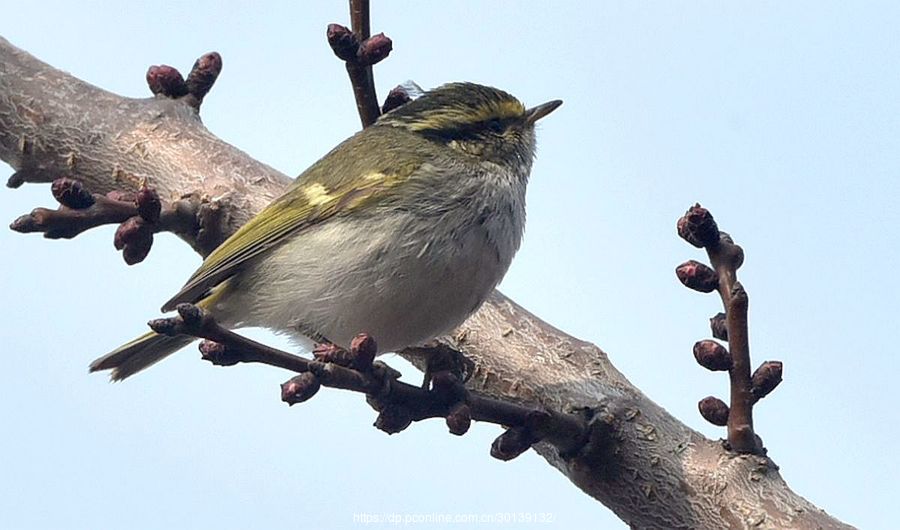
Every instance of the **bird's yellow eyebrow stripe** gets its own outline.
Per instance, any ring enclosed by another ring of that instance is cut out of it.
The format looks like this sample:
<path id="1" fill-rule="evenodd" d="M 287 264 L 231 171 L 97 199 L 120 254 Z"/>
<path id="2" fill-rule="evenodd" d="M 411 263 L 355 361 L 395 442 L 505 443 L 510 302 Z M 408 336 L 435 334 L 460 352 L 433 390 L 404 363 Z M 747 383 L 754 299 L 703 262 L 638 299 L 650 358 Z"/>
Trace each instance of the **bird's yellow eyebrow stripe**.
<path id="1" fill-rule="evenodd" d="M 424 112 L 422 118 L 412 122 L 408 125 L 411 130 L 420 130 L 437 129 L 462 124 L 472 124 L 495 118 L 501 119 L 516 118 L 523 116 L 526 110 L 520 101 L 510 100 L 512 101 L 493 102 L 482 105 L 475 109 L 461 108 L 443 108 Z"/>

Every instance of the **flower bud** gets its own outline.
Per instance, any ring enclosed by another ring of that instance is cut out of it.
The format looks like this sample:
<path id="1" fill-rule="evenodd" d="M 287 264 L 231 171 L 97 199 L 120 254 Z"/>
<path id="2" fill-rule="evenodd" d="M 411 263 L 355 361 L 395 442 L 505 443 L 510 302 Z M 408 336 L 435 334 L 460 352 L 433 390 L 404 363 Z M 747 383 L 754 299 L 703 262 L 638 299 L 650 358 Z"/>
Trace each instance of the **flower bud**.
<path id="1" fill-rule="evenodd" d="M 710 326 L 713 337 L 717 339 L 727 341 L 728 339 L 726 314 L 721 312 L 710 318 Z"/>
<path id="2" fill-rule="evenodd" d="M 349 368 L 354 362 L 354 356 L 347 350 L 331 343 L 322 343 L 316 344 L 312 352 L 315 360 L 326 363 L 332 363 Z"/>
<path id="3" fill-rule="evenodd" d="M 290 406 L 307 401 L 315 395 L 321 387 L 319 379 L 313 373 L 305 372 L 294 377 L 281 385 L 281 399 Z"/>
<path id="4" fill-rule="evenodd" d="M 368 66 L 376 64 L 386 58 L 392 50 L 392 42 L 390 38 L 384 35 L 384 33 L 380 33 L 370 37 L 361 43 L 357 52 L 358 60 L 361 65 Z"/>
<path id="5" fill-rule="evenodd" d="M 91 193 L 86 189 L 80 181 L 68 178 L 58 178 L 53 181 L 51 185 L 51 191 L 55 199 L 62 205 L 72 209 L 84 209 L 88 208 L 94 204 L 95 200 Z"/>
<path id="6" fill-rule="evenodd" d="M 148 321 L 148 325 L 155 333 L 162 335 L 172 336 L 177 335 L 180 327 L 178 320 L 173 317 L 159 318 Z"/>
<path id="7" fill-rule="evenodd" d="M 711 371 L 728 371 L 732 366 L 732 359 L 728 350 L 720 344 L 712 340 L 702 340 L 695 343 L 693 350 L 694 357 L 699 364 Z"/>
<path id="8" fill-rule="evenodd" d="M 188 88 L 181 74 L 176 68 L 166 65 L 154 65 L 149 68 L 146 74 L 146 80 L 151 91 L 155 95 L 162 95 L 171 98 L 176 98 L 184 96 L 188 93 Z"/>
<path id="9" fill-rule="evenodd" d="M 222 69 L 222 57 L 216 52 L 210 52 L 197 59 L 192 68 L 185 82 L 189 93 L 195 96 L 198 100 L 202 100 L 212 87 Z"/>
<path id="10" fill-rule="evenodd" d="M 375 427 L 389 434 L 394 434 L 400 432 L 408 427 L 412 422 L 412 418 L 408 410 L 401 406 L 394 405 L 383 408 L 380 412 L 374 424 Z"/>
<path id="11" fill-rule="evenodd" d="M 350 62 L 356 60 L 360 45 L 357 38 L 350 29 L 339 24 L 329 24 L 326 33 L 328 42 L 336 56 L 346 62 Z"/>
<path id="12" fill-rule="evenodd" d="M 192 303 L 180 303 L 175 306 L 176 311 L 182 319 L 185 325 L 193 327 L 201 325 L 205 312 L 198 306 Z"/>
<path id="13" fill-rule="evenodd" d="M 460 436 L 466 433 L 469 429 L 471 425 L 471 410 L 464 402 L 454 407 L 446 417 L 446 423 L 451 434 Z"/>
<path id="14" fill-rule="evenodd" d="M 719 240 L 719 231 L 716 223 L 711 213 L 706 209 L 695 203 L 677 222 L 677 229 L 679 236 L 697 248 L 702 248 L 716 244 Z"/>
<path id="15" fill-rule="evenodd" d="M 406 89 L 402 86 L 397 86 L 389 92 L 382 107 L 382 113 L 387 113 L 413 100 L 412 99 Z"/>
<path id="16" fill-rule="evenodd" d="M 142 217 L 134 216 L 119 225 L 114 236 L 114 245 L 116 249 L 122 251 L 124 260 L 129 266 L 143 261 L 148 254 L 151 248 L 153 240 L 153 233 L 152 229 Z"/>
<path id="17" fill-rule="evenodd" d="M 698 404 L 699 410 L 704 419 L 713 424 L 719 426 L 723 426 L 727 425 L 729 413 L 729 407 L 721 400 L 712 396 L 709 396 L 702 399 Z"/>
<path id="18" fill-rule="evenodd" d="M 366 371 L 370 369 L 377 353 L 377 343 L 372 337 L 364 333 L 360 333 L 352 339 L 350 347 L 350 353 L 353 360 L 352 367 L 361 371 Z"/>
<path id="19" fill-rule="evenodd" d="M 490 453 L 492 457 L 504 461 L 508 461 L 517 457 L 529 449 L 536 440 L 527 430 L 521 427 L 514 427 L 509 429 L 499 436 L 495 440 L 492 444 Z"/>
<path id="20" fill-rule="evenodd" d="M 780 361 L 766 361 L 759 366 L 754 372 L 751 377 L 752 387 L 752 393 L 756 401 L 762 399 L 777 387 L 782 380 L 783 370 L 783 363 Z"/>
<path id="21" fill-rule="evenodd" d="M 230 354 L 229 348 L 224 344 L 209 340 L 202 340 L 199 345 L 198 348 L 201 353 L 201 359 L 210 362 L 216 366 L 231 366 L 241 362 L 238 357 Z"/>
<path id="22" fill-rule="evenodd" d="M 676 274 L 681 283 L 690 289 L 705 293 L 711 292 L 717 289 L 718 285 L 718 277 L 715 271 L 708 266 L 699 262 L 692 260 L 683 263 L 676 268 Z"/>
<path id="23" fill-rule="evenodd" d="M 135 195 L 135 202 L 139 216 L 149 223 L 156 223 L 159 219 L 161 211 L 161 201 L 157 192 L 152 188 L 143 185 Z"/>

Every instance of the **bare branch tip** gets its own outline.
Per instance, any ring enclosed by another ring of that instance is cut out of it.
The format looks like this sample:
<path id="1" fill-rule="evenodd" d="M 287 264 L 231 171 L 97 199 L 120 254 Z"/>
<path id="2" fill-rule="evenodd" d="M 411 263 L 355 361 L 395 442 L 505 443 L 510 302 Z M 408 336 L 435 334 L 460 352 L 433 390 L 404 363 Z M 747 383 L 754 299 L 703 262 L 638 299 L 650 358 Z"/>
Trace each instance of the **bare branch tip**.
<path id="1" fill-rule="evenodd" d="M 692 245 L 698 248 L 710 247 L 719 243 L 719 231 L 716 223 L 711 213 L 697 203 L 689 209 L 677 222 L 677 231 L 680 237 Z"/>

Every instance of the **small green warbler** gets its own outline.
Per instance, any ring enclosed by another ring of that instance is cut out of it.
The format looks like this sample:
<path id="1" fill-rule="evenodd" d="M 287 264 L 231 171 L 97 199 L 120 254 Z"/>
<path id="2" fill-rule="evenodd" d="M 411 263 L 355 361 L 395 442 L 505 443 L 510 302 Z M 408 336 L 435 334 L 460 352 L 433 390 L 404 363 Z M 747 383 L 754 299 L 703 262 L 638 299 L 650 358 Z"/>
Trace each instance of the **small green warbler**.
<path id="1" fill-rule="evenodd" d="M 521 241 L 525 219 L 525 193 L 535 151 L 534 123 L 562 104 L 558 99 L 529 109 L 504 91 L 468 82 L 443 85 L 382 116 L 376 123 L 346 140 L 300 175 L 288 190 L 212 252 L 180 291 L 161 308 L 168 312 L 184 301 L 197 304 L 227 328 L 262 327 L 289 334 L 307 347 L 312 340 L 325 340 L 346 348 L 357 333 L 365 332 L 377 339 L 381 351 L 388 352 L 423 343 L 458 326 L 481 305 L 505 274 Z M 193 341 L 193 337 L 160 335 L 150 332 L 93 361 L 90 371 L 112 369 L 111 378 L 118 381 L 146 368 Z"/>

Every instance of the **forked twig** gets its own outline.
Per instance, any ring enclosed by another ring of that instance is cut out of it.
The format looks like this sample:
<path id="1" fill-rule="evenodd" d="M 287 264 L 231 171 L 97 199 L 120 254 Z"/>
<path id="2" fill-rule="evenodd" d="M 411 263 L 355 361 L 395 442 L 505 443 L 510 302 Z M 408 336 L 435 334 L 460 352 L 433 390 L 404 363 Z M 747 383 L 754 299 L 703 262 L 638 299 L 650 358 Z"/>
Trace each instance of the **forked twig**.
<path id="1" fill-rule="evenodd" d="M 550 443 L 563 454 L 575 454 L 587 441 L 589 428 L 587 419 L 578 414 L 567 414 L 524 406 L 479 395 L 466 389 L 460 376 L 448 370 L 434 374 L 430 389 L 398 381 L 400 374 L 381 362 L 374 360 L 377 348 L 373 339 L 365 334 L 356 336 L 349 351 L 335 352 L 336 347 L 317 348 L 319 359 L 308 359 L 282 351 L 249 339 L 219 325 L 209 313 L 191 304 L 181 304 L 176 308 L 180 316 L 150 321 L 149 326 L 158 333 L 168 335 L 185 335 L 205 339 L 200 346 L 203 358 L 216 365 L 228 366 L 240 363 L 262 363 L 301 374 L 282 385 L 282 399 L 290 404 L 300 403 L 310 398 L 323 386 L 343 389 L 366 394 L 368 403 L 380 412 L 375 426 L 388 433 L 400 432 L 413 422 L 431 418 L 444 417 L 452 434 L 465 434 L 472 419 L 502 425 L 508 429 L 494 444 L 491 455 L 504 460 L 514 458 L 539 441 Z"/>

